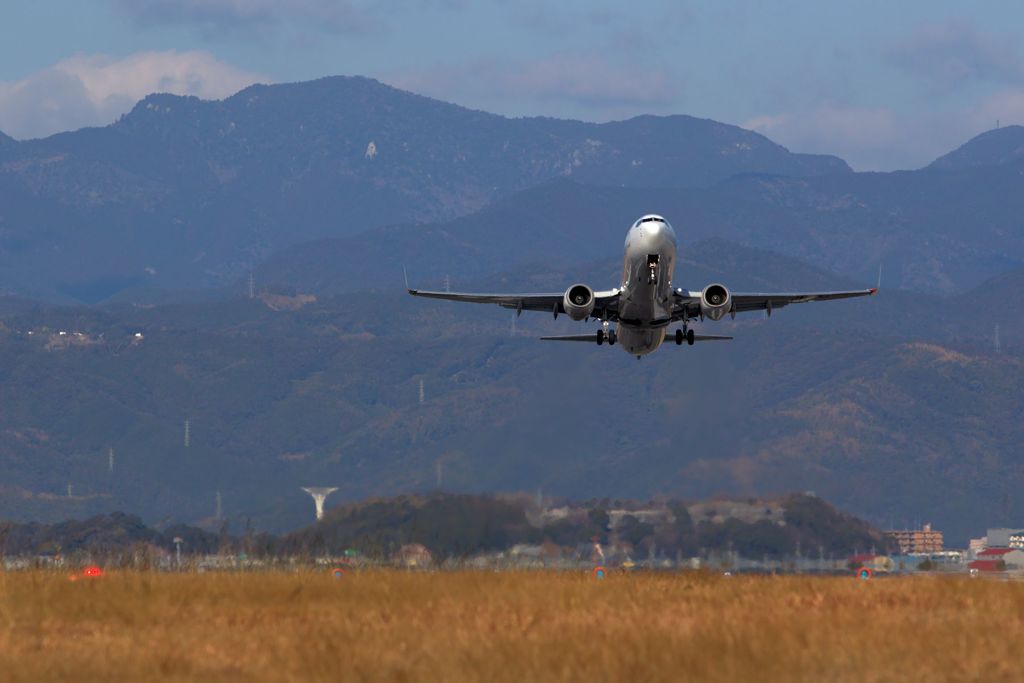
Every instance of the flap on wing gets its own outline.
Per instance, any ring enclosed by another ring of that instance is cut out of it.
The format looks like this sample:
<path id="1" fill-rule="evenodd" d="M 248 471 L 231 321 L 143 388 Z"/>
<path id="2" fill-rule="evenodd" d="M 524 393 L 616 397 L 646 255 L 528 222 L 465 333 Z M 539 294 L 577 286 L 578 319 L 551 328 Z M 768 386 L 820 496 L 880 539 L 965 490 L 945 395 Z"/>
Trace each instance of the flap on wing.
<path id="1" fill-rule="evenodd" d="M 475 303 L 489 303 L 520 311 L 525 310 L 564 313 L 563 301 L 564 293 L 515 294 L 467 293 L 422 290 L 407 288 L 408 293 L 414 296 L 445 300 Z M 613 320 L 617 319 L 618 290 L 594 292 L 595 302 L 594 317 Z"/>

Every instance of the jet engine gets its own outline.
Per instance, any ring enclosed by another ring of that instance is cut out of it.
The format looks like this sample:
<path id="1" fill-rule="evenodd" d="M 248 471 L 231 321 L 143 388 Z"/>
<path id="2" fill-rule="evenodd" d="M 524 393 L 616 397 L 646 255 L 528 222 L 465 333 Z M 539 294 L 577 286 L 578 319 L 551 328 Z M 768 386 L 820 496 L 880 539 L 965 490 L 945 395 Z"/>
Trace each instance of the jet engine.
<path id="1" fill-rule="evenodd" d="M 702 290 L 700 302 L 701 311 L 704 316 L 716 321 L 720 320 L 729 312 L 733 305 L 730 292 L 724 285 L 718 283 L 709 285 Z"/>
<path id="2" fill-rule="evenodd" d="M 563 298 L 563 307 L 567 315 L 574 320 L 580 321 L 591 316 L 595 306 L 595 299 L 593 290 L 588 286 L 584 284 L 575 284 L 568 289 Z"/>

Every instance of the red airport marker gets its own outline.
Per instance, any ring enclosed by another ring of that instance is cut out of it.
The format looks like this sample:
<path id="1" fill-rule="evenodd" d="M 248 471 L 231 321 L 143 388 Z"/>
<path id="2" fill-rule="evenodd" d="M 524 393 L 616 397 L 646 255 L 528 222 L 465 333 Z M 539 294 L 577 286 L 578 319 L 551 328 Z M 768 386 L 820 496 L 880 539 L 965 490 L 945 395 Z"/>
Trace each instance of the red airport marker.
<path id="1" fill-rule="evenodd" d="M 873 576 L 873 572 L 870 568 L 866 567 L 860 567 L 856 573 L 857 577 L 863 580 L 870 580 Z"/>
<path id="2" fill-rule="evenodd" d="M 345 574 L 344 570 L 340 567 L 337 567 L 332 570 L 333 577 L 337 579 L 343 578 Z"/>
<path id="3" fill-rule="evenodd" d="M 607 574 L 606 569 L 602 566 L 598 566 L 593 569 L 592 573 L 594 578 L 600 580 L 604 579 Z"/>

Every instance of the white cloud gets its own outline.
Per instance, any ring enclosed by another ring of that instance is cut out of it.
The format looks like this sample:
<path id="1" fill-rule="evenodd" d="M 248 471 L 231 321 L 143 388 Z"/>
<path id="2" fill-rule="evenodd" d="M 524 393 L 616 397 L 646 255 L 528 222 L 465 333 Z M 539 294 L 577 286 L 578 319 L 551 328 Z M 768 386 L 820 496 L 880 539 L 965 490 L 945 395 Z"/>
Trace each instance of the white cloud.
<path id="1" fill-rule="evenodd" d="M 77 55 L 16 81 L 0 81 L 0 130 L 18 139 L 38 137 L 81 127 L 108 124 L 127 111 L 139 100 L 153 92 L 193 95 L 207 99 L 219 99 L 255 82 L 267 80 L 256 74 L 245 71 L 218 60 L 208 53 L 201 51 L 139 52 L 119 59 L 103 55 Z"/>
<path id="2" fill-rule="evenodd" d="M 917 168 L 958 147 L 974 136 L 994 127 L 998 121 L 1003 125 L 1024 123 L 1024 89 L 1008 88 L 984 97 L 975 103 L 958 109 L 936 110 L 903 115 L 885 107 L 871 108 L 825 104 L 807 110 L 756 116 L 742 123 L 743 127 L 759 132 L 797 152 L 806 152 L 835 154 L 845 159 L 857 170 L 885 170 Z"/>

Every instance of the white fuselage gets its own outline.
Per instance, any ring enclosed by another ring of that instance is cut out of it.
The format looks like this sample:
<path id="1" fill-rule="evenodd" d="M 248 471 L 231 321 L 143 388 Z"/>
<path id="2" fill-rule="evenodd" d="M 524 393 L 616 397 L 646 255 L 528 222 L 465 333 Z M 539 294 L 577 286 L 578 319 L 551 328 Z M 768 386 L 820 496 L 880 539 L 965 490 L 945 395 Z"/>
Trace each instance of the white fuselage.
<path id="1" fill-rule="evenodd" d="M 626 235 L 624 265 L 618 312 L 617 341 L 629 354 L 641 356 L 656 350 L 664 340 L 671 319 L 673 296 L 671 285 L 677 246 L 676 237 L 672 227 L 660 216 L 648 215 L 638 220 Z"/>

